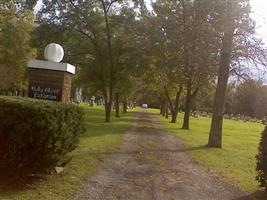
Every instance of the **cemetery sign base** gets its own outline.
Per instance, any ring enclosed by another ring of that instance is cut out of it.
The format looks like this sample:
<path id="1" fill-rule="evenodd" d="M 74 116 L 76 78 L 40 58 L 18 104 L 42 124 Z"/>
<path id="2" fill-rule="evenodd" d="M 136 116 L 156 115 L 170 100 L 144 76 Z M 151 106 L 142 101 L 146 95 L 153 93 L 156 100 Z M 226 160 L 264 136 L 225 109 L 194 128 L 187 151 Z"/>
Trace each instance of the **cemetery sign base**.
<path id="1" fill-rule="evenodd" d="M 29 76 L 29 86 L 28 93 L 29 97 L 39 99 L 56 101 L 60 101 L 64 103 L 69 103 L 71 96 L 71 91 L 72 77 L 75 73 L 75 67 L 67 63 L 63 63 L 52 61 L 50 61 L 54 59 L 48 59 L 48 61 L 36 60 L 32 60 L 28 62 Z"/>

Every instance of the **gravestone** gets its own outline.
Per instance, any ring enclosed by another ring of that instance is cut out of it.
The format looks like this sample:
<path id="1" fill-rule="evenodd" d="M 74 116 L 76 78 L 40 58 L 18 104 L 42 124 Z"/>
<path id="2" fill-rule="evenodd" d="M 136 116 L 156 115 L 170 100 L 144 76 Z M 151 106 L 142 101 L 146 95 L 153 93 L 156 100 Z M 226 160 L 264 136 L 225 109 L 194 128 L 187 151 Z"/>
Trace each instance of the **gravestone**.
<path id="1" fill-rule="evenodd" d="M 64 53 L 63 49 L 60 45 L 52 43 L 48 45 L 45 50 L 45 57 L 48 61 L 38 60 L 33 60 L 29 61 L 28 65 L 29 73 L 29 88 L 28 92 L 29 97 L 39 99 L 49 100 L 56 101 L 60 101 L 66 103 L 70 102 L 71 92 L 72 77 L 75 73 L 75 67 L 67 63 L 60 63 L 64 57 Z"/>

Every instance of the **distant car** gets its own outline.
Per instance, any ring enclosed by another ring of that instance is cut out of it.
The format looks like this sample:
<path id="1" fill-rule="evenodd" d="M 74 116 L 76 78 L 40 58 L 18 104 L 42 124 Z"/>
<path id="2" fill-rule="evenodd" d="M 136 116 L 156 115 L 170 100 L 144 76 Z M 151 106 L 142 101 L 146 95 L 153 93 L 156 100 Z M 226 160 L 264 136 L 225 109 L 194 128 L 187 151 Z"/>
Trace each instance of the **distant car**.
<path id="1" fill-rule="evenodd" d="M 142 108 L 147 109 L 148 107 L 148 105 L 146 104 L 142 104 Z"/>

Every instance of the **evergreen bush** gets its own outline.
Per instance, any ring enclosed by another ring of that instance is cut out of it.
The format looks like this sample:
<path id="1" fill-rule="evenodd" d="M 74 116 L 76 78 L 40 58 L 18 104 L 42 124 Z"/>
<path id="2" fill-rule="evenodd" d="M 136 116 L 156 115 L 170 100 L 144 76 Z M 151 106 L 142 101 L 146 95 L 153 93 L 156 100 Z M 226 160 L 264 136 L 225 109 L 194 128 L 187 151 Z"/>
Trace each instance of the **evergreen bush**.
<path id="1" fill-rule="evenodd" d="M 56 166 L 61 166 L 69 152 L 73 151 L 77 147 L 80 137 L 84 130 L 83 127 L 83 111 L 80 107 L 70 104 L 64 104 L 56 102 L 31 99 L 19 97 L 0 97 L 0 167 L 6 168 L 26 173 L 47 172 Z"/>
<path id="2" fill-rule="evenodd" d="M 266 126 L 264 131 L 262 132 L 261 137 L 261 138 L 258 149 L 258 155 L 256 156 L 257 162 L 257 168 L 256 166 L 257 173 L 256 180 L 258 180 L 260 184 L 260 186 L 265 188 L 266 190 L 267 188 L 267 126 Z"/>

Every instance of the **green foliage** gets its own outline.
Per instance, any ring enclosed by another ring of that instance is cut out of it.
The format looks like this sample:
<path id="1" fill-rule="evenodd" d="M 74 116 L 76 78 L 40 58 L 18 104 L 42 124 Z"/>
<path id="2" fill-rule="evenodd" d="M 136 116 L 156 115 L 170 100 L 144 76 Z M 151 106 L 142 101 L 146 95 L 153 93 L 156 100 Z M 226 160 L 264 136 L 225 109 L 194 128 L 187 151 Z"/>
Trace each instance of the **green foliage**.
<path id="1" fill-rule="evenodd" d="M 256 180 L 258 180 L 260 184 L 260 186 L 265 188 L 266 190 L 267 188 L 267 125 L 262 133 L 261 138 L 258 149 L 258 155 L 256 156 L 257 162 L 257 168 L 256 166 L 257 173 Z"/>
<path id="2" fill-rule="evenodd" d="M 14 168 L 22 172 L 41 172 L 46 171 L 65 162 L 66 155 L 77 147 L 80 135 L 83 133 L 83 110 L 77 106 L 69 104 L 63 104 L 55 102 L 35 100 L 34 99 L 11 97 L 0 97 L 0 153 L 1 167 Z"/>
<path id="3" fill-rule="evenodd" d="M 27 10 L 26 2 L 22 1 L 17 1 L 16 5 L 13 1 L 6 1 L 4 2 L 0 2 L 0 63 L 0 89 L 9 89 L 20 88 L 25 87 L 26 83 L 25 79 L 26 75 L 26 65 L 29 59 L 35 57 L 35 52 L 30 45 L 31 35 L 34 29 L 34 16 L 32 10 Z"/>

